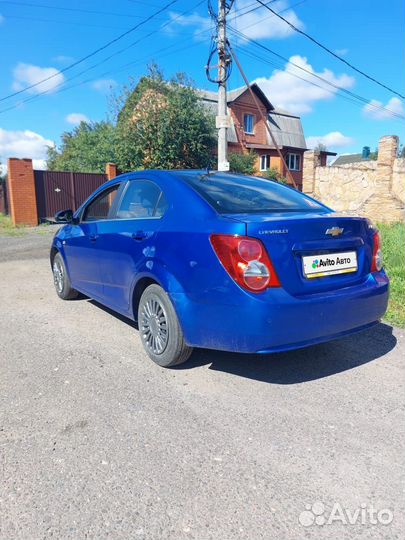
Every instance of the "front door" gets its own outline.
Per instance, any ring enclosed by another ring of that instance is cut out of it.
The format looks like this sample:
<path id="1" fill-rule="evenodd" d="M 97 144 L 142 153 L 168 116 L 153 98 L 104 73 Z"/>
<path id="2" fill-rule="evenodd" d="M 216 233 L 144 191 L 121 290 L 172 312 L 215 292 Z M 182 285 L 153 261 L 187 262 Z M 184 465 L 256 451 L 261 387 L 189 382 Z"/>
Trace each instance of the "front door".
<path id="1" fill-rule="evenodd" d="M 113 203 L 117 194 L 120 184 L 115 185 L 105 189 L 89 202 L 82 213 L 81 219 L 79 224 L 71 225 L 72 229 L 68 239 L 65 245 L 65 250 L 68 266 L 69 274 L 73 287 L 92 297 L 97 298 L 102 298 L 103 288 L 100 267 L 100 227 L 109 220 L 113 207 Z"/>

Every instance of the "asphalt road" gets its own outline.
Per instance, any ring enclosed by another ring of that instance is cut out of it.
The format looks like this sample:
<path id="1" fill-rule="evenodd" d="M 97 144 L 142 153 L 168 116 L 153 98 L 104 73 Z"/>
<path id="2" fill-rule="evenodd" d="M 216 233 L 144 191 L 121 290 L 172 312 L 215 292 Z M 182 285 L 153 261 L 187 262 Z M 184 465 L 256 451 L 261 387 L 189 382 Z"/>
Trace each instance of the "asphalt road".
<path id="1" fill-rule="evenodd" d="M 54 292 L 48 260 L 49 233 L 30 234 L 21 238 L 0 238 L 0 539 L 164 539 L 273 540 L 403 538 L 404 414 L 404 331 L 382 324 L 361 334 L 296 352 L 257 357 L 198 350 L 187 364 L 171 371 L 157 367 L 143 354 L 138 334 L 132 323 L 86 299 L 62 302 Z"/>

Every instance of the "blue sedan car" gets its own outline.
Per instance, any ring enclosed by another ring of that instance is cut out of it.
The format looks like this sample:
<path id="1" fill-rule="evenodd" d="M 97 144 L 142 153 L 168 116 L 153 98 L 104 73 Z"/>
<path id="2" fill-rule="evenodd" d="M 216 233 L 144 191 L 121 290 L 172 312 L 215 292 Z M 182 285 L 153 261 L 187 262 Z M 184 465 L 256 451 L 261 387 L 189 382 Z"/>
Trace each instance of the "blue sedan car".
<path id="1" fill-rule="evenodd" d="M 186 361 L 195 347 L 247 353 L 266 353 L 289 350 L 331 340 L 371 326 L 383 316 L 387 308 L 389 281 L 383 269 L 379 233 L 368 219 L 337 214 L 317 201 L 293 189 L 266 179 L 228 173 L 196 171 L 143 171 L 122 175 L 100 187 L 74 214 L 68 210 L 56 214 L 57 221 L 66 223 L 55 235 L 50 254 L 56 292 L 63 299 L 71 299 L 81 293 L 136 321 L 145 350 L 152 360 L 162 366 L 169 367 Z"/>

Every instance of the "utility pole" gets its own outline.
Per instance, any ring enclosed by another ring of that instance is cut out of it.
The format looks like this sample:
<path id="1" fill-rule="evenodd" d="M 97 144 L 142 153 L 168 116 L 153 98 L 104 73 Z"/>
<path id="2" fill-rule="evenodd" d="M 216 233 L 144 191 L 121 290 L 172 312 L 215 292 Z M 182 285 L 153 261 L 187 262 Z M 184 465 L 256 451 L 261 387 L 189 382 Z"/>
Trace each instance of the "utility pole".
<path id="1" fill-rule="evenodd" d="M 218 171 L 229 171 L 229 167 L 227 147 L 227 130 L 230 125 L 230 119 L 227 113 L 227 85 L 226 81 L 227 77 L 227 63 L 228 61 L 226 35 L 226 15 L 227 13 L 225 0 L 218 0 L 218 31 L 217 40 L 218 62 L 218 114 L 216 118 L 216 126 L 218 129 Z"/>

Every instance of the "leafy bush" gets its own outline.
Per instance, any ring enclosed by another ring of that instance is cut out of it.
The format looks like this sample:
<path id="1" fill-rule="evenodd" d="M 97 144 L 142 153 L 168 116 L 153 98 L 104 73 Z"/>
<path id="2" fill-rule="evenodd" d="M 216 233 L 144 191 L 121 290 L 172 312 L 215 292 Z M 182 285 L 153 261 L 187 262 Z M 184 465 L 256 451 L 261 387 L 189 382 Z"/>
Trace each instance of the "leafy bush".
<path id="1" fill-rule="evenodd" d="M 261 176 L 271 180 L 274 180 L 280 183 L 287 184 L 287 179 L 279 173 L 278 169 L 274 168 L 271 168 L 266 171 L 261 172 Z"/>
<path id="2" fill-rule="evenodd" d="M 255 173 L 255 163 L 257 159 L 257 154 L 252 152 L 247 154 L 231 153 L 227 156 L 230 164 L 230 171 L 242 174 L 246 174 L 251 175 Z"/>

